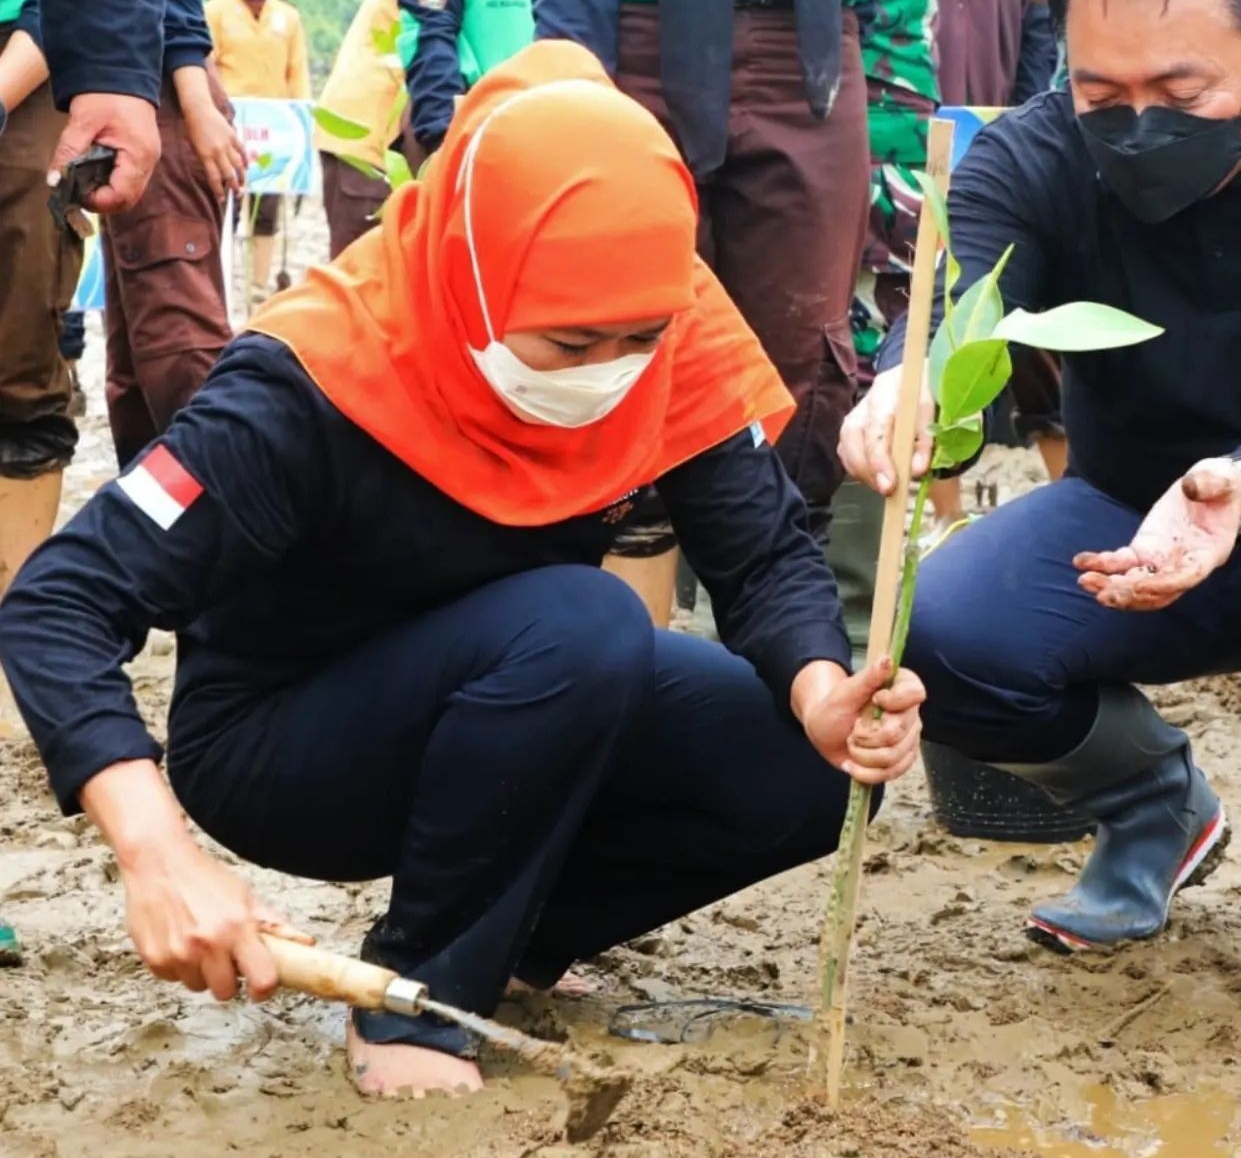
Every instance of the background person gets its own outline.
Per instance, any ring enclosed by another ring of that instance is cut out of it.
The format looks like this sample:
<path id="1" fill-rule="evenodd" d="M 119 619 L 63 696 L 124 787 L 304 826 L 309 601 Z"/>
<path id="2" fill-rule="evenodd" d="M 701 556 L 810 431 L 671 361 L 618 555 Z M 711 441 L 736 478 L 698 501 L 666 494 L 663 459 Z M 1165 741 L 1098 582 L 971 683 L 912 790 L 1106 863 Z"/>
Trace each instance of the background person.
<path id="1" fill-rule="evenodd" d="M 51 531 L 59 502 L 61 473 L 76 446 L 76 431 L 69 413 L 71 395 L 68 367 L 59 350 L 59 322 L 73 297 L 71 284 L 66 298 L 65 287 L 81 264 L 81 245 L 55 227 L 46 205 L 45 172 L 64 119 L 54 109 L 40 42 L 39 5 L 28 0 L 0 0 L 0 269 L 7 271 L 0 281 L 0 599 L 31 550 Z M 15 930 L 0 919 L 0 967 L 21 964 L 21 947 Z"/>
<path id="2" fill-rule="evenodd" d="M 285 0 L 206 0 L 205 11 L 214 47 L 212 54 L 228 97 L 262 97 L 291 100 L 311 100 L 308 54 L 304 28 L 298 10 Z M 268 292 L 280 217 L 282 197 L 276 193 L 259 195 L 257 211 L 253 219 L 251 294 L 260 301 Z"/>
<path id="3" fill-rule="evenodd" d="M 404 73 L 395 51 L 382 50 L 387 41 L 395 44 L 399 18 L 397 0 L 363 0 L 349 26 L 319 100 L 319 106 L 368 129 L 366 137 L 350 141 L 334 135 L 315 124 L 314 139 L 322 164 L 324 205 L 329 227 L 331 259 L 375 224 L 375 216 L 391 192 L 388 181 L 361 171 L 353 161 L 383 173 L 387 171 L 387 150 L 399 136 Z"/>
<path id="4" fill-rule="evenodd" d="M 867 86 L 871 192 L 868 232 L 855 292 L 852 321 L 860 387 L 866 390 L 874 379 L 874 357 L 891 324 L 908 310 L 910 274 L 922 198 L 913 172 L 926 167 L 928 123 L 938 104 L 934 38 L 938 0 L 884 0 L 864 27 L 861 48 Z M 862 483 L 846 478 L 832 502 L 831 538 L 827 556 L 838 583 L 847 628 L 857 658 L 865 656 L 883 517 L 883 499 Z"/>
<path id="5" fill-rule="evenodd" d="M 797 413 L 776 448 L 808 502 L 813 535 L 825 542 L 832 498 L 844 475 L 835 452 L 840 423 L 857 398 L 850 309 L 864 241 L 869 197 L 865 82 L 859 48 L 859 14 L 872 6 L 831 0 L 613 0 L 609 3 L 541 0 L 536 12 L 540 36 L 575 35 L 615 68 L 618 85 L 656 114 L 678 143 L 698 184 L 700 208 L 699 250 L 757 334 L 797 402 Z M 641 498 L 640 517 L 618 542 L 616 570 L 644 592 L 657 623 L 668 622 L 675 571 L 675 539 L 653 493 Z"/>
<path id="6" fill-rule="evenodd" d="M 244 151 L 233 128 L 229 103 L 208 61 L 212 41 L 201 17 L 190 31 L 197 57 L 190 57 L 190 45 L 171 27 L 166 32 L 166 55 L 179 64 L 166 72 L 157 119 L 163 145 L 161 162 L 137 205 L 103 218 L 107 351 L 105 398 L 118 464 L 123 468 L 162 431 L 198 389 L 231 336 L 221 250 L 226 191 L 239 196 L 245 171 Z"/>
<path id="7" fill-rule="evenodd" d="M 70 410 L 72 391 L 68 366 L 59 349 L 62 318 L 71 305 L 83 258 L 82 240 L 70 230 L 58 228 L 48 208 L 47 168 L 66 120 L 55 108 L 40 40 L 39 7 L 30 0 L 0 0 L 0 271 L 0 474 L 0 599 L 31 551 L 52 531 L 59 505 L 63 471 L 73 457 L 78 435 Z"/>
<path id="8" fill-rule="evenodd" d="M 447 0 L 442 4 L 427 4 L 414 0 L 400 0 L 402 27 L 400 50 L 406 72 L 410 112 L 410 132 L 418 153 L 409 160 L 416 173 L 424 159 L 438 149 L 448 130 L 458 98 L 468 91 L 481 77 L 531 43 L 536 30 L 532 0 Z"/>

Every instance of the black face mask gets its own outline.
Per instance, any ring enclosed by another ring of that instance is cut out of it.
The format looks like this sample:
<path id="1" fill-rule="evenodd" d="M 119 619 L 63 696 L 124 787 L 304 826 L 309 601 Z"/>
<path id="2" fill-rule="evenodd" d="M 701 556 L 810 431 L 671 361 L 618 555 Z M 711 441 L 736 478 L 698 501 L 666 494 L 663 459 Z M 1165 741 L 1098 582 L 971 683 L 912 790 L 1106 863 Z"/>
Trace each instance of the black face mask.
<path id="1" fill-rule="evenodd" d="M 1132 106 L 1117 106 L 1081 114 L 1078 121 L 1089 151 L 1107 185 L 1138 219 L 1153 224 L 1163 222 L 1214 192 L 1241 160 L 1241 116 L 1224 120 L 1204 118 L 1166 107 L 1152 106 L 1138 114 Z"/>

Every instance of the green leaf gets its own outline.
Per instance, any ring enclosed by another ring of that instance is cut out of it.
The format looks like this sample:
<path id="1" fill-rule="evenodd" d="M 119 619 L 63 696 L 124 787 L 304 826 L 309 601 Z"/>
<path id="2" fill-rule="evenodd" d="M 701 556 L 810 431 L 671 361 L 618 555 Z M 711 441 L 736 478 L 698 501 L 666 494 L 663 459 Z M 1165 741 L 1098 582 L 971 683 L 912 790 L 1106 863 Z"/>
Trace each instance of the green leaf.
<path id="1" fill-rule="evenodd" d="M 945 291 L 946 302 L 951 302 L 951 295 L 960 278 L 961 268 L 951 249 L 945 249 L 946 268 L 945 277 Z M 950 310 L 946 306 L 946 315 Z"/>
<path id="2" fill-rule="evenodd" d="M 964 292 L 951 310 L 946 309 L 945 315 L 932 340 L 929 353 L 929 384 L 934 398 L 942 404 L 943 375 L 945 366 L 954 351 L 971 341 L 990 337 L 1003 317 L 1003 301 L 998 288 L 998 280 L 1008 259 L 1011 247 L 990 274 L 974 283 Z"/>
<path id="3" fill-rule="evenodd" d="M 361 159 L 342 154 L 337 154 L 338 159 L 370 178 L 376 180 L 387 181 L 388 177 L 385 171 Z"/>
<path id="4" fill-rule="evenodd" d="M 372 29 L 372 43 L 378 55 L 383 56 L 393 55 L 397 53 L 397 45 L 401 30 L 401 25 L 399 20 L 393 22 L 385 29 Z"/>
<path id="5" fill-rule="evenodd" d="M 928 358 L 928 376 L 931 393 L 937 403 L 941 401 L 944 368 L 953 352 L 953 345 L 951 335 L 952 317 L 945 317 L 938 328 L 930 346 Z"/>
<path id="6" fill-rule="evenodd" d="M 389 185 L 394 189 L 398 188 L 413 181 L 414 178 L 408 163 L 403 154 L 394 150 L 388 150 L 385 155 L 387 171 L 386 175 Z"/>
<path id="7" fill-rule="evenodd" d="M 385 129 L 385 136 L 390 140 L 396 136 L 396 130 L 405 107 L 408 102 L 408 91 L 403 85 L 398 91 L 397 97 L 393 103 Z"/>
<path id="8" fill-rule="evenodd" d="M 935 439 L 931 467 L 935 470 L 948 469 L 969 461 L 977 454 L 983 444 L 984 436 L 983 422 L 980 416 L 974 417 L 945 426 L 938 423 L 931 425 L 930 430 Z"/>
<path id="9" fill-rule="evenodd" d="M 264 152 L 253 157 L 253 163 L 258 167 L 260 171 L 265 171 L 272 166 L 274 155 L 270 152 Z"/>
<path id="10" fill-rule="evenodd" d="M 991 337 L 996 327 L 1003 318 L 1004 304 L 999 288 L 999 281 L 1015 247 L 1010 245 L 990 272 L 976 284 L 980 286 L 978 295 L 968 311 L 958 310 L 965 315 L 956 345 L 960 347 L 966 343 Z"/>
<path id="11" fill-rule="evenodd" d="M 920 170 L 914 170 L 913 175 L 921 189 L 924 198 L 934 216 L 941 243 L 946 249 L 951 250 L 951 243 L 948 212 L 946 198 L 929 174 Z"/>
<path id="12" fill-rule="evenodd" d="M 941 423 L 949 427 L 980 414 L 1000 393 L 1012 374 L 1012 363 L 1006 342 L 1002 339 L 990 338 L 965 344 L 951 354 L 944 367 L 939 402 Z"/>
<path id="13" fill-rule="evenodd" d="M 371 131 L 368 127 L 351 120 L 320 105 L 316 105 L 311 112 L 316 123 L 328 134 L 343 140 L 360 140 L 366 138 Z"/>
<path id="14" fill-rule="evenodd" d="M 994 331 L 997 336 L 1029 346 L 1060 352 L 1076 352 L 1118 348 L 1142 343 L 1163 334 L 1163 329 L 1116 308 L 1095 302 L 1074 302 L 1040 313 L 1030 313 L 1018 308 L 1001 321 Z"/>

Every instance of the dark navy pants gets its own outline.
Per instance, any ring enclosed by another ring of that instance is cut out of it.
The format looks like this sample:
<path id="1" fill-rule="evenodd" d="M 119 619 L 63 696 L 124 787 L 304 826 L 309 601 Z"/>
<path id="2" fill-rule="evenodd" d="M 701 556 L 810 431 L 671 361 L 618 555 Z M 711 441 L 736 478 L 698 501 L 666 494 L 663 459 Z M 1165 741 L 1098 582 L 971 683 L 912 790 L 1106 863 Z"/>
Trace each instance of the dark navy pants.
<path id="1" fill-rule="evenodd" d="M 239 713 L 235 725 L 189 768 L 175 758 L 176 730 L 194 725 L 174 714 L 170 766 L 174 786 L 190 814 L 217 839 L 248 860 L 298 875 L 338 881 L 394 876 L 390 908 L 367 937 L 366 955 L 428 983 L 433 996 L 471 1010 L 490 1013 L 513 973 L 535 984 L 550 984 L 569 964 L 835 848 L 847 800 L 848 778 L 825 763 L 747 663 L 710 642 L 653 630 L 642 604 L 620 581 L 591 567 L 552 567 L 502 580 L 400 625 L 299 683 Z M 410 1033 L 406 1019 L 363 1018 L 361 1028 L 373 1040 L 392 1040 Z M 454 1050 L 461 1043 L 429 1031 L 417 1039 Z"/>
<path id="2" fill-rule="evenodd" d="M 1108 610 L 1078 588 L 1072 558 L 1078 551 L 1112 549 L 1129 543 L 1145 514 L 1113 500 L 1080 478 L 1067 478 L 1003 506 L 948 541 L 922 564 L 905 664 L 921 676 L 929 693 L 924 715 L 926 738 L 955 748 L 979 760 L 1036 763 L 1064 756 L 1084 741 L 1096 714 L 1098 685 L 1106 683 L 1163 683 L 1241 669 L 1241 562 L 1236 552 L 1226 566 L 1165 610 L 1155 613 Z"/>

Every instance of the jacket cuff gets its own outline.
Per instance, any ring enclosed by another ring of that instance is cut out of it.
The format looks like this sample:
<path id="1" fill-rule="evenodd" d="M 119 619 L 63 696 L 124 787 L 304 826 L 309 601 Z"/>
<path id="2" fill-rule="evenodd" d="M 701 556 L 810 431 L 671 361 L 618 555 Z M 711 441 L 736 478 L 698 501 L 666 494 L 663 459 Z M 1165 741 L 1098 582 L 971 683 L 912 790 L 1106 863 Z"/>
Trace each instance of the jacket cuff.
<path id="1" fill-rule="evenodd" d="M 40 13 L 37 5 L 28 4 L 23 7 L 14 27 L 15 31 L 22 31 L 29 35 L 42 53 L 44 49 Z"/>
<path id="2" fill-rule="evenodd" d="M 141 69 L 106 67 L 91 62 L 77 66 L 69 65 L 52 71 L 53 92 L 57 107 L 61 112 L 66 112 L 73 98 L 83 93 L 106 93 L 139 97 L 158 107 L 161 83 L 161 77 Z"/>
<path id="3" fill-rule="evenodd" d="M 791 716 L 790 702 L 792 685 L 796 677 L 807 664 L 818 661 L 827 661 L 837 664 L 847 672 L 852 672 L 852 648 L 843 628 L 835 622 L 819 621 L 787 631 L 768 647 L 756 666 L 760 676 L 775 696 L 779 707 Z"/>
<path id="4" fill-rule="evenodd" d="M 207 54 L 198 46 L 188 46 L 184 47 L 169 47 L 165 49 L 164 64 L 165 75 L 170 76 L 179 69 L 186 67 L 206 67 Z"/>
<path id="5" fill-rule="evenodd" d="M 133 715 L 114 712 L 100 714 L 78 721 L 50 739 L 43 754 L 51 786 L 63 814 L 69 816 L 82 813 L 79 794 L 88 781 L 101 771 L 119 762 L 146 759 L 158 762 L 163 758 L 163 748 L 150 735 L 141 721 Z"/>

